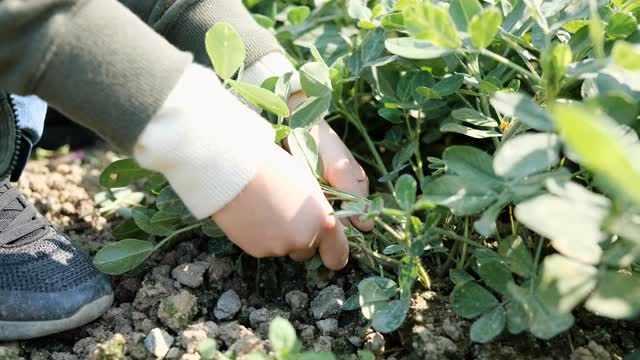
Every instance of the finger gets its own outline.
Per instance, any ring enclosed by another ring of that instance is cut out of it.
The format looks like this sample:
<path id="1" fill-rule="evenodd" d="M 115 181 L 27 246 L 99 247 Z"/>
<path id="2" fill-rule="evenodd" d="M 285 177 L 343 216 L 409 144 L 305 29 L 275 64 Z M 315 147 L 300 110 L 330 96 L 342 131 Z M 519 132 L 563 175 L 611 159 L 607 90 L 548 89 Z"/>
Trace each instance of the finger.
<path id="1" fill-rule="evenodd" d="M 347 239 L 344 233 L 344 226 L 338 221 L 334 219 L 333 225 L 322 233 L 319 243 L 319 253 L 324 264 L 327 268 L 335 271 L 340 270 L 346 266 L 349 256 L 349 247 Z"/>
<path id="2" fill-rule="evenodd" d="M 364 170 L 360 165 L 346 146 L 339 137 L 326 122 L 322 122 L 310 131 L 318 143 L 319 152 L 322 158 L 325 170 L 324 177 L 332 186 L 340 190 L 362 197 L 367 197 L 369 194 L 369 180 Z M 363 231 L 369 231 L 373 228 L 374 224 L 371 220 L 363 222 L 360 221 L 360 216 L 353 216 L 349 218 L 357 228 Z"/>
<path id="3" fill-rule="evenodd" d="M 318 249 L 314 248 L 312 249 L 304 250 L 300 250 L 290 253 L 289 256 L 291 259 L 297 262 L 304 262 L 310 259 L 316 254 L 317 250 Z"/>

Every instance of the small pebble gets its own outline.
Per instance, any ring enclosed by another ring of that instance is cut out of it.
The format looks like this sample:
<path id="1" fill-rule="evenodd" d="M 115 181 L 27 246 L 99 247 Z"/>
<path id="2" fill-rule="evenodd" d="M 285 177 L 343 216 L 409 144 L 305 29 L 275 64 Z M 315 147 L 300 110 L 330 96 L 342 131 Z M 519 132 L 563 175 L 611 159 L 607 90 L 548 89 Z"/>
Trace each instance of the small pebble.
<path id="1" fill-rule="evenodd" d="M 149 332 L 144 342 L 146 349 L 150 352 L 157 357 L 164 357 L 168 353 L 170 348 L 174 341 L 174 338 L 164 330 L 159 328 L 155 328 Z"/>
<path id="2" fill-rule="evenodd" d="M 235 291 L 231 289 L 223 293 L 218 300 L 214 313 L 215 317 L 220 320 L 231 320 L 242 307 L 241 299 Z"/>

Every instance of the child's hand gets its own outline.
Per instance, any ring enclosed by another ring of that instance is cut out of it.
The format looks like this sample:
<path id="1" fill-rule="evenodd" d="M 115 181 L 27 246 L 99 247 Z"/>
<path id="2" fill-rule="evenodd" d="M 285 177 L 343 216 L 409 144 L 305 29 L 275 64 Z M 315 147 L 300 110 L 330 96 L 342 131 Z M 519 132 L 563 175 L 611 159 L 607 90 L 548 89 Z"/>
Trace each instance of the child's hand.
<path id="1" fill-rule="evenodd" d="M 324 178 L 334 187 L 340 190 L 364 197 L 369 196 L 369 181 L 367 176 L 363 169 L 353 156 L 350 151 L 331 127 L 324 120 L 312 128 L 310 132 L 317 142 L 318 150 L 323 162 L 324 174 Z M 307 99 L 303 92 L 299 91 L 290 96 L 288 104 L 291 111 Z M 350 218 L 352 224 L 362 231 L 370 231 L 374 225 L 373 221 L 364 222 L 359 221 L 359 216 L 354 216 Z"/>
<path id="2" fill-rule="evenodd" d="M 234 243 L 254 257 L 289 256 L 298 262 L 311 258 L 318 250 L 326 267 L 333 270 L 342 269 L 348 261 L 349 249 L 343 226 L 332 213 L 333 209 L 324 196 L 317 182 L 305 164 L 274 144 L 272 150 L 263 166 L 241 193 L 223 208 L 214 214 L 212 218 Z"/>

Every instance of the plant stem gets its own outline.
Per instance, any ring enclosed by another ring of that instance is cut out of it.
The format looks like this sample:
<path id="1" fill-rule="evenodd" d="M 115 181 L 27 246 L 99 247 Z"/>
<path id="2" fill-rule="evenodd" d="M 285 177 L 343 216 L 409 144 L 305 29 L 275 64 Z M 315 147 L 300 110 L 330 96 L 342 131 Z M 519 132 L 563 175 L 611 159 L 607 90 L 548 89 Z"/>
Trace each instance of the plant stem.
<path id="1" fill-rule="evenodd" d="M 480 248 L 484 247 L 484 246 L 474 241 L 459 235 L 452 231 L 436 228 L 435 228 L 431 230 L 440 235 L 449 237 L 450 238 L 475 247 Z"/>
<path id="2" fill-rule="evenodd" d="M 350 241 L 349 244 L 351 247 L 355 247 L 365 252 L 376 259 L 386 263 L 392 264 L 396 266 L 398 266 L 402 263 L 398 260 L 372 250 L 355 242 Z"/>
<path id="3" fill-rule="evenodd" d="M 463 269 L 466 258 L 468 247 L 468 243 L 464 242 L 463 245 L 462 252 L 460 260 L 457 265 L 458 269 Z M 469 216 L 465 217 L 464 238 L 468 240 L 469 226 Z"/>
<path id="4" fill-rule="evenodd" d="M 360 132 L 374 158 L 377 167 L 382 176 L 386 175 L 388 172 L 376 147 L 369 135 L 365 127 L 362 123 L 358 116 L 352 113 L 345 107 L 341 99 L 339 105 L 340 109 L 339 113 L 343 115 L 347 120 L 353 124 L 356 129 Z M 389 180 L 386 183 L 391 193 L 395 196 L 395 190 Z"/>
<path id="5" fill-rule="evenodd" d="M 534 262 L 533 277 L 532 282 L 531 280 L 529 289 L 530 293 L 532 293 L 534 289 L 535 279 L 537 277 L 537 273 L 538 271 L 542 248 L 544 243 L 544 237 L 540 236 L 537 246 L 536 251 Z"/>
<path id="6" fill-rule="evenodd" d="M 376 224 L 377 224 L 383 228 L 393 236 L 397 240 L 403 242 L 405 241 L 405 235 L 401 234 L 395 230 L 390 226 L 389 225 L 378 218 L 375 218 L 374 220 Z"/>
<path id="7" fill-rule="evenodd" d="M 535 82 L 536 84 L 541 85 L 541 79 L 537 78 L 535 74 L 532 73 L 528 70 L 506 58 L 489 50 L 485 49 L 480 49 L 479 52 L 480 54 L 491 58 L 496 61 L 509 67 L 517 71 L 524 76 Z"/>
<path id="8" fill-rule="evenodd" d="M 198 228 L 201 227 L 204 222 L 205 221 L 200 221 L 200 222 L 193 224 L 179 230 L 177 230 L 173 233 L 160 241 L 156 246 L 156 250 L 160 249 L 165 244 L 174 239 L 179 235 Z"/>

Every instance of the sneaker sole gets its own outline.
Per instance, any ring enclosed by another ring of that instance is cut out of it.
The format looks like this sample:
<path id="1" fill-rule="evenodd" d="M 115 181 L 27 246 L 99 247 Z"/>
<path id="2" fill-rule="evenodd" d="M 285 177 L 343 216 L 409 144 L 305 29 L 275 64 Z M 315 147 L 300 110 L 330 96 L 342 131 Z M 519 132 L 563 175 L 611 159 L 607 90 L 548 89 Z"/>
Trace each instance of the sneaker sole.
<path id="1" fill-rule="evenodd" d="M 114 298 L 113 294 L 110 294 L 85 305 L 74 314 L 67 318 L 55 320 L 39 321 L 0 321 L 0 342 L 7 341 L 26 340 L 49 335 L 77 328 L 87 324 L 97 319 L 110 308 L 113 302 Z"/>

